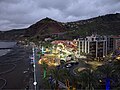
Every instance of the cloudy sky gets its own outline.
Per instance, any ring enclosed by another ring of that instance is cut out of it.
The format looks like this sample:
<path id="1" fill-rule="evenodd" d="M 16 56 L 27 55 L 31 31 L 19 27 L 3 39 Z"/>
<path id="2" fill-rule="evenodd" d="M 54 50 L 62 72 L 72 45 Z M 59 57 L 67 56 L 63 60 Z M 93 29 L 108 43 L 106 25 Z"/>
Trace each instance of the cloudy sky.
<path id="1" fill-rule="evenodd" d="M 18 28 L 22 28 L 27 27 L 43 18 L 48 17 L 49 17 L 58 21 L 62 21 L 63 22 L 79 20 L 86 19 L 93 17 L 100 16 L 98 15 L 103 15 L 113 13 L 120 13 L 120 0 L 0 0 L 0 30 L 2 31 Z"/>

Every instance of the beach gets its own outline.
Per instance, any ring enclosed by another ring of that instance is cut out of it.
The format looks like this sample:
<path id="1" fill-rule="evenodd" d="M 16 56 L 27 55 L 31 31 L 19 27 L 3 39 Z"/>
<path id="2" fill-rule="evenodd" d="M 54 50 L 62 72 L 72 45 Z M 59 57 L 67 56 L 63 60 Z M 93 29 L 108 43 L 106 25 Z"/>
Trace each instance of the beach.
<path id="1" fill-rule="evenodd" d="M 1 88 L 4 89 L 25 89 L 28 85 L 29 87 L 29 80 L 31 76 L 32 78 L 31 73 L 31 68 L 29 56 L 32 54 L 31 48 L 22 46 L 23 45 L 17 45 L 13 47 L 10 52 L 5 55 L 1 56 L 0 59 L 0 81 L 1 79 L 0 84 L 0 90 Z"/>

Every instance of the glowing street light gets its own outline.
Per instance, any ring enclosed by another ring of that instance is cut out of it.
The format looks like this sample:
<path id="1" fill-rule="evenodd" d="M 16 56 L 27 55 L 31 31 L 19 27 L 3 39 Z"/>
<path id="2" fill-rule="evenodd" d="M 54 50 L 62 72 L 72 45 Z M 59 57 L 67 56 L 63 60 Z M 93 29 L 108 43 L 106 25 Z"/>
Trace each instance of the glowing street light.
<path id="1" fill-rule="evenodd" d="M 37 82 L 35 82 L 32 84 L 36 86 L 37 84 Z"/>
<path id="2" fill-rule="evenodd" d="M 33 49 L 33 58 L 34 66 L 33 64 L 34 70 L 34 81 L 33 85 L 35 86 L 35 90 L 36 90 L 37 86 L 36 88 L 37 82 L 36 77 L 36 73 L 35 66 L 36 68 L 35 63 L 35 48 L 33 47 L 32 51 Z"/>

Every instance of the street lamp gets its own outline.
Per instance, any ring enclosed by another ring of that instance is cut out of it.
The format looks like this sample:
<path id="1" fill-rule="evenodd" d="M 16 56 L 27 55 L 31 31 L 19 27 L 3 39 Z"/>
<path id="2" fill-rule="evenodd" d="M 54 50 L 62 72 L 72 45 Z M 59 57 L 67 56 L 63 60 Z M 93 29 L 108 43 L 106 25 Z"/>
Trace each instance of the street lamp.
<path id="1" fill-rule="evenodd" d="M 36 74 L 35 70 L 36 72 L 35 67 L 36 69 L 35 62 L 35 50 L 34 45 L 32 51 L 33 49 L 33 58 L 34 66 L 33 64 L 34 70 L 34 81 L 33 85 L 35 86 L 35 90 L 36 90 L 37 86 L 36 88 L 37 82 L 36 78 Z"/>
<path id="2" fill-rule="evenodd" d="M 36 86 L 37 84 L 37 82 L 35 82 L 32 84 Z"/>

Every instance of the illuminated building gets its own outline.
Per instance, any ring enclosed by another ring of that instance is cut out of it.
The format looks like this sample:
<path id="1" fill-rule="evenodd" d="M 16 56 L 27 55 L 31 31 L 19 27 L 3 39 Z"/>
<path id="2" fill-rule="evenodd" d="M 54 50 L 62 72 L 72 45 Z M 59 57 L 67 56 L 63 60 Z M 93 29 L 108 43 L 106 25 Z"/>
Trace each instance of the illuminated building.
<path id="1" fill-rule="evenodd" d="M 60 65 L 60 60 L 57 55 L 51 54 L 45 54 L 44 57 L 43 55 L 39 61 L 39 64 L 43 64 L 41 63 L 44 62 L 50 66 L 55 66 Z"/>
<path id="2" fill-rule="evenodd" d="M 41 65 L 42 62 L 46 62 L 46 64 L 48 64 L 50 66 L 56 66 L 60 64 L 60 60 L 68 61 L 66 60 L 68 60 L 68 56 L 71 55 L 75 56 L 75 54 L 77 51 L 77 42 L 75 41 L 61 40 L 56 40 L 52 42 L 51 41 L 52 45 L 51 49 L 42 47 L 42 54 L 43 52 L 44 56 L 42 56 L 39 62 Z"/>
<path id="3" fill-rule="evenodd" d="M 73 41 L 63 40 L 56 40 L 51 43 L 55 46 L 53 46 L 53 51 L 56 51 L 59 55 L 59 57 L 61 60 L 65 60 L 66 61 L 67 56 L 71 55 L 75 56 L 75 54 L 77 51 L 77 41 Z M 54 53 L 55 52 L 53 52 L 53 53 Z"/>

